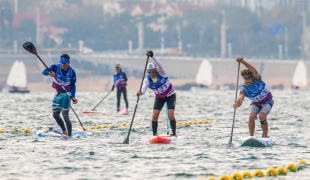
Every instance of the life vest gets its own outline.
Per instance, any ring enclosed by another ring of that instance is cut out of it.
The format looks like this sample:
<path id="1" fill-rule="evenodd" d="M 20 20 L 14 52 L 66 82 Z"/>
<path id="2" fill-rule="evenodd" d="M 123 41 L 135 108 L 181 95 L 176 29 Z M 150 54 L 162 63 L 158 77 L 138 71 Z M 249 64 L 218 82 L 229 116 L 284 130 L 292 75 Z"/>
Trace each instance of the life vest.
<path id="1" fill-rule="evenodd" d="M 72 74 L 73 69 L 69 66 L 67 75 L 66 77 L 64 76 L 63 75 L 61 71 L 61 64 L 58 64 L 57 67 L 58 67 L 56 72 L 55 74 L 55 78 L 56 76 L 57 80 L 54 78 L 53 80 L 52 87 L 57 90 L 63 90 L 62 85 L 66 90 L 70 90 L 70 86 L 71 82 Z"/>
<path id="2" fill-rule="evenodd" d="M 127 85 L 127 83 L 125 81 L 124 77 L 123 72 L 121 72 L 117 75 L 115 72 L 114 77 L 114 84 L 115 84 L 117 88 L 124 87 L 128 86 Z"/>
<path id="3" fill-rule="evenodd" d="M 272 99 L 273 96 L 272 95 L 268 87 L 263 81 L 261 82 L 259 82 L 255 80 L 253 80 L 253 85 L 256 86 L 257 91 L 256 92 L 252 91 L 245 83 L 241 86 L 247 91 L 247 95 L 246 97 L 250 99 L 252 102 L 252 103 L 260 105 L 266 104 L 268 100 Z"/>
<path id="4" fill-rule="evenodd" d="M 156 97 L 161 98 L 163 98 L 171 96 L 174 92 L 172 85 L 170 82 L 168 77 L 164 77 L 159 74 L 158 73 L 157 79 L 158 77 L 158 83 L 154 83 L 149 75 L 147 75 L 147 78 L 149 82 L 149 88 L 152 89 L 156 96 Z"/>

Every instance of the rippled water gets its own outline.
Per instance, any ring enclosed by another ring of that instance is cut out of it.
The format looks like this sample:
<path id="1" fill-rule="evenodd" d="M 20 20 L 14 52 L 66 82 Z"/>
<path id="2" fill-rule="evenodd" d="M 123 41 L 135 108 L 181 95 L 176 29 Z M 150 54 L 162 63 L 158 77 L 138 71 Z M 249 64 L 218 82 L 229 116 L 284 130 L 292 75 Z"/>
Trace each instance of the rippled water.
<path id="1" fill-rule="evenodd" d="M 135 119 L 139 124 L 133 126 L 129 145 L 122 144 L 128 132 L 128 127 L 112 127 L 93 131 L 93 135 L 85 138 L 68 140 L 59 138 L 36 138 L 32 135 L 26 135 L 22 133 L 0 133 L 0 179 L 124 179 L 189 179 L 206 178 L 210 176 L 218 177 L 224 173 L 229 175 L 234 172 L 253 171 L 258 168 L 265 172 L 269 167 L 284 166 L 291 162 L 297 164 L 298 160 L 303 159 L 310 161 L 309 145 L 310 141 L 309 133 L 310 97 L 308 91 L 273 91 L 275 104 L 269 117 L 269 134 L 277 139 L 277 144 L 270 148 L 228 147 L 232 122 L 233 110 L 231 106 L 234 100 L 235 91 L 218 91 L 203 89 L 198 89 L 194 91 L 177 91 L 177 103 L 175 116 L 177 121 L 193 121 L 209 119 L 218 120 L 218 124 L 209 124 L 181 126 L 177 127 L 178 135 L 183 138 L 179 143 L 166 145 L 151 145 L 146 143 L 147 138 L 151 136 L 151 118 L 154 96 L 149 92 L 140 99 Z M 1 93 L 0 129 L 9 130 L 15 128 L 20 129 L 29 128 L 34 131 L 43 127 L 58 127 L 52 118 L 51 109 L 52 93 L 33 93 L 22 95 Z M 107 92 L 100 93 L 78 92 L 77 96 L 79 102 L 74 108 L 85 126 L 122 123 L 131 121 L 136 99 L 135 92 L 129 91 L 129 99 L 131 115 L 115 115 L 116 101 L 114 91 L 96 110 L 108 111 L 107 115 L 83 115 L 81 111 L 94 107 Z M 235 143 L 239 138 L 248 136 L 247 121 L 249 102 L 247 99 L 243 106 L 237 110 L 233 139 Z M 289 173 L 287 176 L 267 179 L 310 179 L 309 165 L 296 173 Z M 79 125 L 77 119 L 71 111 L 70 115 L 74 128 Z M 261 135 L 261 130 L 257 122 L 255 135 Z M 160 123 L 159 132 L 164 133 L 166 128 Z M 164 112 L 160 118 L 160 122 L 164 122 L 165 116 Z M 123 100 L 121 106 L 124 111 Z M 140 123 L 145 121 L 145 126 Z"/>

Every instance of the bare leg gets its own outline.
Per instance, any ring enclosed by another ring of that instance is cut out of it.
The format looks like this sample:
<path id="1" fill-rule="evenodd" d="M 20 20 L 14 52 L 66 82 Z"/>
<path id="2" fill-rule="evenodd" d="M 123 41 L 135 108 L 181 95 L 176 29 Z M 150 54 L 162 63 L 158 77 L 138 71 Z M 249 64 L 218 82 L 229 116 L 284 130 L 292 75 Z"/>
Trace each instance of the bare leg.
<path id="1" fill-rule="evenodd" d="M 256 114 L 252 112 L 249 117 L 248 126 L 250 134 L 250 136 L 254 136 L 255 124 L 255 122 Z"/>
<path id="2" fill-rule="evenodd" d="M 268 137 L 268 127 L 267 114 L 266 114 L 262 112 L 259 113 L 259 118 L 261 122 L 265 122 L 265 124 L 261 124 L 263 132 L 263 135 L 262 136 L 266 138 Z"/>
<path id="3" fill-rule="evenodd" d="M 159 110 L 155 110 L 154 108 L 152 118 L 152 128 L 154 137 L 156 135 L 157 135 L 158 120 L 158 119 L 160 112 Z"/>

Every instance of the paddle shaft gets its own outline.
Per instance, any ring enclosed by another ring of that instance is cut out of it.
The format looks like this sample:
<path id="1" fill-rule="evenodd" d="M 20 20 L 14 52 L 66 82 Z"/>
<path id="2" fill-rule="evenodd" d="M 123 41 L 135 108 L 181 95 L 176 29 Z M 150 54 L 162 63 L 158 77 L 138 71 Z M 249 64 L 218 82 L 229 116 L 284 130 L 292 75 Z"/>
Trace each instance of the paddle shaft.
<path id="1" fill-rule="evenodd" d="M 237 96 L 238 88 L 239 76 L 240 66 L 240 62 L 238 62 L 238 65 L 237 78 L 236 90 L 235 97 L 235 104 L 237 101 Z M 236 108 L 234 108 L 233 120 L 232 124 L 231 133 L 229 144 L 233 143 L 232 142 L 233 131 L 234 125 L 235 116 L 236 112 Z"/>
<path id="2" fill-rule="evenodd" d="M 166 101 L 165 105 L 166 111 L 166 129 L 167 135 L 169 135 L 170 123 L 168 113 L 168 106 Z"/>
<path id="3" fill-rule="evenodd" d="M 123 144 L 129 144 L 129 138 L 133 123 L 136 111 L 138 106 L 138 101 L 139 103 L 140 96 L 138 96 L 137 99 L 134 112 L 131 122 L 127 137 L 124 141 Z M 149 58 L 149 56 L 147 56 L 147 60 L 145 66 L 143 75 L 142 80 L 140 86 L 139 92 L 141 92 L 142 87 L 144 78 L 145 76 L 147 66 Z"/>
<path id="4" fill-rule="evenodd" d="M 102 100 L 92 109 L 93 112 L 100 103 L 101 105 L 101 102 L 113 91 L 109 91 L 106 96 L 104 96 Z"/>
<path id="5" fill-rule="evenodd" d="M 71 94 L 68 90 L 66 90 L 62 84 L 56 77 L 56 76 L 54 77 L 57 82 L 61 84 L 61 86 L 66 92 L 73 101 L 73 98 Z M 72 109 L 71 104 L 70 106 L 71 110 L 73 111 L 77 118 L 79 122 L 83 129 L 83 130 L 87 131 L 86 130 L 80 120 L 77 114 L 73 108 Z M 43 64 L 50 73 L 51 71 L 40 57 L 37 53 L 35 54 L 38 58 Z"/>

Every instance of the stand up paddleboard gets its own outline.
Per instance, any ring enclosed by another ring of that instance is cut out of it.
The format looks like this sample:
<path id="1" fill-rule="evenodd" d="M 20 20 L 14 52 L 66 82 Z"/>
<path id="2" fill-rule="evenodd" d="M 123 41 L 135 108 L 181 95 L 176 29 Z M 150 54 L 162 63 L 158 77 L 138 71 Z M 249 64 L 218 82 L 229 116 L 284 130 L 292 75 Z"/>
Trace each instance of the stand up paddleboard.
<path id="1" fill-rule="evenodd" d="M 148 139 L 150 144 L 165 144 L 176 143 L 176 141 L 178 138 L 178 137 L 166 135 L 157 135 L 159 136 L 155 136 L 151 137 Z"/>
<path id="2" fill-rule="evenodd" d="M 89 110 L 85 110 L 84 109 L 83 114 L 108 114 L 108 112 L 98 111 Z"/>
<path id="3" fill-rule="evenodd" d="M 269 147 L 275 145 L 275 140 L 270 137 L 266 138 L 251 136 L 247 137 L 246 137 L 238 140 L 238 145 L 242 147 L 244 146 L 257 147 Z"/>
<path id="4" fill-rule="evenodd" d="M 67 136 L 62 134 L 62 130 L 61 129 L 57 129 L 49 128 L 50 129 L 45 129 L 36 131 L 35 136 L 38 137 L 58 137 Z M 83 129 L 74 128 L 72 130 L 72 137 L 84 137 L 92 134 L 93 133 L 86 131 L 81 130 Z"/>

